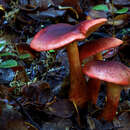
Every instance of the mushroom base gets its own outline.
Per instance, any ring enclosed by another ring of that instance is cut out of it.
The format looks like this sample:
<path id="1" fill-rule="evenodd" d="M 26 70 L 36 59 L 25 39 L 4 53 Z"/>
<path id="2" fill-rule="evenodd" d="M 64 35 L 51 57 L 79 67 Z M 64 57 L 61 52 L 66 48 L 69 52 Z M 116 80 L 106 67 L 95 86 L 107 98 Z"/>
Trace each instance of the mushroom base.
<path id="1" fill-rule="evenodd" d="M 120 98 L 120 94 L 121 90 L 122 90 L 120 86 L 110 83 L 108 83 L 107 90 L 107 102 L 101 114 L 98 118 L 101 119 L 103 119 L 107 121 L 112 121 L 113 120 L 115 116 L 117 111 L 118 105 Z"/>

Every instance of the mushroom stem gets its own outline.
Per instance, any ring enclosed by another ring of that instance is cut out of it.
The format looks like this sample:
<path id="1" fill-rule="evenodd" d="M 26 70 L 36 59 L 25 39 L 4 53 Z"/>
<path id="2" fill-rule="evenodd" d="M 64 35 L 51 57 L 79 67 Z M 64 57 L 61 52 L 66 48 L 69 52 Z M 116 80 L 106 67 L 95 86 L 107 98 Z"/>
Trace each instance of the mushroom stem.
<path id="1" fill-rule="evenodd" d="M 112 121 L 116 114 L 117 108 L 118 108 L 118 104 L 120 99 L 120 94 L 122 90 L 122 88 L 118 85 L 112 83 L 108 83 L 107 88 L 107 102 L 100 116 L 99 117 L 100 120 L 102 118 L 107 121 Z"/>
<path id="2" fill-rule="evenodd" d="M 92 104 L 96 104 L 99 92 L 101 83 L 101 80 L 100 79 L 90 78 L 88 82 L 87 83 L 87 91 L 88 99 L 86 99 L 92 102 Z M 97 53 L 93 58 L 93 60 L 102 60 L 103 58 L 101 53 Z"/>
<path id="3" fill-rule="evenodd" d="M 91 85 L 89 89 L 91 89 L 91 94 L 90 97 L 91 95 L 91 100 L 93 104 L 96 104 L 99 92 L 101 83 L 101 80 L 92 78 L 91 81 Z M 94 56 L 94 60 L 103 60 L 102 54 L 100 52 L 98 53 Z M 92 90 L 91 88 L 92 86 Z"/>
<path id="4" fill-rule="evenodd" d="M 67 46 L 67 50 L 68 56 L 70 67 L 70 90 L 69 97 L 71 101 L 72 101 L 77 105 L 81 107 L 82 106 L 85 104 L 87 98 L 86 89 L 87 89 L 86 86 L 85 78 L 84 78 L 81 68 L 80 60 L 79 59 L 79 55 L 78 46 L 76 42 L 73 43 Z"/>
<path id="5" fill-rule="evenodd" d="M 92 78 L 91 77 L 87 83 L 87 96 L 88 94 L 87 102 L 88 100 L 92 102 L 92 104 L 96 104 L 99 92 L 101 83 L 101 80 Z"/>

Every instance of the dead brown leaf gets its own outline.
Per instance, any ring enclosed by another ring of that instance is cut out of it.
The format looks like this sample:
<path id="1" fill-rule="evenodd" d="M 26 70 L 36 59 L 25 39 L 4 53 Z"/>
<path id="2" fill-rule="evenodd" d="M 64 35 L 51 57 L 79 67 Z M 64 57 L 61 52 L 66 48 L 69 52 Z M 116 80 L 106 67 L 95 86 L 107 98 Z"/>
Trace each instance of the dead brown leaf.
<path id="1" fill-rule="evenodd" d="M 44 105 L 42 104 L 45 104 L 50 101 L 53 97 L 53 95 L 50 89 L 50 87 L 48 83 L 42 81 L 42 83 L 40 80 L 39 82 L 30 84 L 29 86 L 23 86 L 22 91 L 22 92 L 24 96 L 29 98 L 36 103 Z"/>
<path id="2" fill-rule="evenodd" d="M 54 99 L 56 100 L 52 103 L 47 104 L 45 107 L 44 111 L 50 115 L 54 115 L 58 117 L 64 118 L 68 118 L 72 116 L 74 112 L 74 106 L 73 105 L 69 100 L 65 99 Z"/>

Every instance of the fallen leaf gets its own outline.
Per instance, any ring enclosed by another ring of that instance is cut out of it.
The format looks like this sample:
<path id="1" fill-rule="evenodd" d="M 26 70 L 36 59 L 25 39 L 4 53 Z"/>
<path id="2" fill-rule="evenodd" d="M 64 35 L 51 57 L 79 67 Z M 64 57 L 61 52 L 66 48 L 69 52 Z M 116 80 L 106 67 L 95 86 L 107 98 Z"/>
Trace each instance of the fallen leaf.
<path id="1" fill-rule="evenodd" d="M 25 127 L 24 121 L 21 114 L 15 110 L 14 110 L 12 106 L 8 105 L 6 101 L 5 103 L 5 100 L 1 100 L 0 98 L 0 107 L 1 111 L 0 120 L 0 130 L 28 130 L 27 127 L 26 125 Z"/>
<path id="2" fill-rule="evenodd" d="M 68 118 L 72 116 L 74 112 L 74 106 L 73 105 L 69 100 L 65 99 L 57 99 L 53 102 L 48 104 L 47 103 L 44 109 L 44 111 L 50 115 L 54 115 L 58 117 L 64 118 Z"/>
<path id="3" fill-rule="evenodd" d="M 32 99 L 33 102 L 40 104 L 43 104 L 41 105 L 45 104 L 53 99 L 53 95 L 50 89 L 50 88 L 49 84 L 45 82 L 42 82 L 38 81 L 40 82 L 30 84 L 29 86 L 23 86 L 21 92 L 22 90 L 23 95 L 31 99 Z"/>
<path id="4" fill-rule="evenodd" d="M 125 112 L 121 114 L 118 118 L 119 119 L 114 120 L 113 122 L 114 126 L 118 129 L 116 130 L 129 130 L 130 128 L 130 114 L 127 112 Z"/>

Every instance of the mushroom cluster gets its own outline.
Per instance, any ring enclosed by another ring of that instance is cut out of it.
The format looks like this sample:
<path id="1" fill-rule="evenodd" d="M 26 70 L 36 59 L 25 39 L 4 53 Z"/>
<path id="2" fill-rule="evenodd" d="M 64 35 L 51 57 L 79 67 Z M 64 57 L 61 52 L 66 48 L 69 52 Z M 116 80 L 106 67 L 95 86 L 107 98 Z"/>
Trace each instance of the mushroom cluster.
<path id="1" fill-rule="evenodd" d="M 89 56 L 94 56 L 92 60 L 92 61 L 87 62 L 83 68 L 83 73 L 90 77 L 90 78 L 87 84 L 87 90 L 88 96 L 87 100 L 89 100 L 94 104 L 96 104 L 101 83 L 101 79 L 103 81 L 107 81 L 107 102 L 102 112 L 99 116 L 98 119 L 104 119 L 108 121 L 112 121 L 114 118 L 116 114 L 117 109 L 120 97 L 120 93 L 123 87 L 124 87 L 128 88 L 130 84 L 130 68 L 119 62 L 115 61 L 104 61 L 100 52 L 107 49 L 114 48 L 122 44 L 124 42 L 116 38 L 110 37 L 112 38 L 100 38 L 100 39 L 88 42 L 88 44 L 85 44 L 79 47 L 79 54 L 81 63 L 84 59 L 91 57 Z"/>
<path id="2" fill-rule="evenodd" d="M 90 41 L 85 44 L 80 46 L 79 49 L 79 55 L 81 63 L 86 59 L 90 57 L 91 56 L 92 58 L 90 59 L 95 60 L 103 60 L 101 52 L 108 49 L 117 47 L 118 46 L 122 44 L 123 42 L 120 40 L 116 38 L 112 37 L 108 38 L 102 38 Z M 97 79 L 91 78 L 88 80 L 87 87 L 88 88 L 87 91 L 88 95 L 87 100 L 90 100 L 93 104 L 97 104 L 96 103 L 98 97 L 99 89 L 100 91 L 101 80 Z"/>
<path id="3" fill-rule="evenodd" d="M 30 45 L 32 49 L 36 50 L 37 51 L 47 51 L 53 49 L 57 49 L 62 47 L 66 47 L 69 61 L 70 67 L 70 91 L 69 96 L 70 100 L 80 107 L 84 105 L 87 100 L 86 101 L 87 97 L 86 90 L 87 92 L 86 82 L 84 76 L 82 72 L 79 56 L 79 52 L 77 43 L 76 41 L 82 40 L 86 38 L 93 32 L 97 29 L 107 21 L 107 19 L 103 18 L 99 18 L 101 19 L 90 20 L 86 20 L 76 25 L 72 25 L 68 24 L 60 23 L 52 25 L 49 26 L 39 31 L 35 36 Z"/>
<path id="4" fill-rule="evenodd" d="M 117 62 L 112 62 L 112 63 L 114 67 L 110 66 L 109 68 L 110 63 L 102 62 L 104 61 L 98 61 L 98 62 L 95 60 L 102 60 L 101 51 L 111 48 L 116 47 L 123 43 L 122 41 L 116 38 L 103 38 L 93 41 L 89 42 L 82 46 L 78 48 L 78 46 L 77 41 L 82 40 L 86 38 L 93 32 L 101 26 L 108 20 L 104 18 L 99 18 L 101 19 L 87 20 L 83 21 L 77 25 L 73 25 L 62 23 L 51 25 L 39 31 L 31 42 L 30 47 L 35 50 L 38 51 L 47 51 L 52 49 L 56 49 L 64 47 L 67 49 L 68 59 L 69 59 L 70 71 L 70 86 L 69 99 L 74 103 L 80 107 L 82 107 L 88 100 L 92 100 L 93 103 L 96 104 L 96 102 L 98 94 L 100 87 L 101 80 L 103 80 L 107 81 L 106 79 L 98 78 L 90 72 L 94 72 L 94 67 L 95 67 L 98 72 L 99 73 L 95 72 L 95 73 L 101 77 L 107 76 L 105 77 L 109 78 L 111 75 L 111 73 L 113 78 L 110 79 L 116 79 L 117 77 L 114 78 L 114 72 L 110 71 L 115 69 L 116 65 L 119 67 L 121 65 L 121 70 L 120 68 L 115 72 L 121 71 L 120 76 L 120 80 L 121 78 L 121 73 L 123 73 L 123 76 L 129 78 L 125 80 L 125 85 L 129 84 L 130 80 L 129 68 L 125 67 L 123 65 Z M 108 102 L 107 102 L 106 106 L 103 111 L 103 113 L 106 113 L 107 110 L 108 112 L 109 105 L 107 105 L 108 104 L 110 104 L 113 108 L 114 106 L 113 114 L 112 114 L 109 119 L 106 114 L 102 114 L 101 117 L 102 117 L 107 120 L 113 119 L 119 100 L 119 94 L 115 94 L 113 92 L 113 96 L 108 95 L 107 93 L 108 98 Z M 88 62 L 83 68 L 83 72 L 81 64 L 83 60 L 94 55 L 94 58 L 92 62 Z M 86 83 L 85 79 L 84 74 L 88 75 L 88 76 L 93 78 L 87 82 L 89 83 Z M 114 99 L 112 103 L 111 101 L 111 97 Z M 114 91 L 119 91 L 121 90 L 117 89 Z M 115 99 L 112 97 L 116 95 Z M 102 65 L 103 63 L 102 67 L 97 67 Z M 107 68 L 108 66 L 109 70 L 108 72 Z M 125 72 L 123 72 L 123 69 L 125 69 Z M 108 81 L 112 83 L 114 81 Z M 111 93 L 109 91 L 110 89 L 109 88 L 108 93 Z"/>

